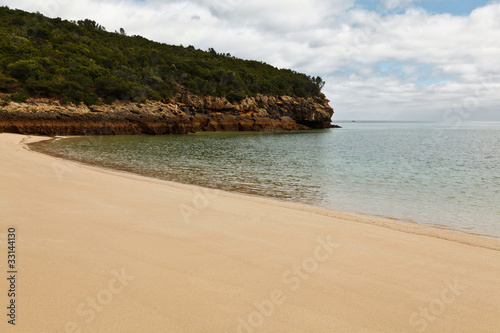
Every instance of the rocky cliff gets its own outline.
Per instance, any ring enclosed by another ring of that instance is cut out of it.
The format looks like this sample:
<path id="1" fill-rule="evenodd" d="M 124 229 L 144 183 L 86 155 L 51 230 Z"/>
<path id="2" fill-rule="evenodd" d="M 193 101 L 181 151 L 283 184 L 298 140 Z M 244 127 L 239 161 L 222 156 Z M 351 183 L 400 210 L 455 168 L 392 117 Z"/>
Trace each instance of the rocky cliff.
<path id="1" fill-rule="evenodd" d="M 225 98 L 192 95 L 184 91 L 170 99 L 162 101 L 151 101 L 141 104 L 126 102 L 88 106 L 62 105 L 56 100 L 42 99 L 29 99 L 23 103 L 10 102 L 8 95 L 3 95 L 0 101 L 0 132 L 45 135 L 89 135 L 152 134 L 181 134 L 205 131 L 284 131 L 329 128 L 333 110 L 328 104 L 329 100 L 318 98 L 295 98 L 287 96 L 271 96 L 259 95 L 231 103 Z"/>

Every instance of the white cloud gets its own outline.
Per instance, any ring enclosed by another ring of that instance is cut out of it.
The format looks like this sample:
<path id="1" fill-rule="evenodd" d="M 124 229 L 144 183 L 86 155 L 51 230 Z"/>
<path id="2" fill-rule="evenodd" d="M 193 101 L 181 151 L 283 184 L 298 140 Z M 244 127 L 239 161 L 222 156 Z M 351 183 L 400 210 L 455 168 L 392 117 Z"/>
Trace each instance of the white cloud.
<path id="1" fill-rule="evenodd" d="M 0 4 L 68 19 L 92 19 L 103 25 L 111 32 L 123 27 L 128 34 L 138 34 L 157 41 L 173 44 L 193 45 L 202 49 L 213 47 L 219 52 L 229 53 L 242 58 L 264 61 L 276 66 L 290 68 L 313 75 L 321 75 L 327 82 L 324 91 L 335 109 L 337 119 L 420 119 L 443 120 L 454 104 L 475 99 L 474 108 L 469 106 L 469 119 L 487 119 L 500 120 L 500 98 L 494 93 L 500 87 L 500 64 L 497 59 L 500 52 L 500 3 L 494 3 L 475 10 L 468 16 L 432 15 L 417 7 L 419 1 L 403 0 L 382 0 L 381 5 L 388 10 L 400 9 L 382 14 L 353 7 L 354 0 L 315 1 L 301 0 L 180 0 L 172 1 L 148 0 L 139 2 L 130 0 L 47 0 L 43 2 L 31 0 L 0 0 Z M 391 65 L 388 70 L 380 70 L 380 63 Z"/>
<path id="2" fill-rule="evenodd" d="M 382 1 L 385 7 L 386 8 L 390 10 L 398 8 L 405 8 L 410 6 L 413 2 L 413 0 L 384 0 Z"/>

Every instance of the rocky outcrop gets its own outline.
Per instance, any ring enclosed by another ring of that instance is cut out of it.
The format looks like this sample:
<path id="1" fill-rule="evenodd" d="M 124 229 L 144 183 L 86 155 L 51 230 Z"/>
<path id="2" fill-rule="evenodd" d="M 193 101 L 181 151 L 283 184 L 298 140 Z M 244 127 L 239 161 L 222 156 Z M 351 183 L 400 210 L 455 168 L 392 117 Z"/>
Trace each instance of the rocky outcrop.
<path id="1" fill-rule="evenodd" d="M 126 102 L 88 106 L 62 105 L 57 100 L 39 99 L 30 99 L 24 103 L 4 102 L 0 107 L 0 132 L 9 132 L 25 134 L 52 135 L 164 134 L 181 134 L 205 131 L 284 131 L 329 128 L 333 110 L 328 104 L 328 100 L 319 98 L 294 98 L 287 96 L 268 96 L 260 95 L 232 103 L 225 98 L 192 95 L 184 91 L 170 99 L 162 101 L 151 101 L 141 104 Z M 9 98 L 4 95 L 4 100 Z"/>

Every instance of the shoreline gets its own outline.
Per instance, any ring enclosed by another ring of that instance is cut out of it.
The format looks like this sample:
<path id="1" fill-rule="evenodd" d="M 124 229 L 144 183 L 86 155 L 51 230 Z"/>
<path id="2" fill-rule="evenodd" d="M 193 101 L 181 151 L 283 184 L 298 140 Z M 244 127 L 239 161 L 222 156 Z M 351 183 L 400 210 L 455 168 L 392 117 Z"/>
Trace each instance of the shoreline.
<path id="1" fill-rule="evenodd" d="M 46 331 L 57 332 L 101 332 L 105 331 L 150 332 L 431 332 L 491 332 L 500 329 L 500 292 L 500 241 L 387 219 L 346 213 L 155 179 L 130 173 L 104 169 L 54 157 L 29 150 L 24 144 L 42 138 L 0 133 L 0 206 L 3 218 L 0 222 L 0 243 L 6 245 L 8 227 L 13 226 L 18 231 L 19 275 L 16 330 L 20 332 Z M 0 323 L 3 332 L 10 327 L 5 318 Z M 8 291 L 7 280 L 2 279 L 0 290 Z M 0 299 L 7 305 L 7 292 Z"/>
<path id="2" fill-rule="evenodd" d="M 340 211 L 332 209 L 299 202 L 272 197 L 268 197 L 261 195 L 235 191 L 230 191 L 218 188 L 209 188 L 193 183 L 183 183 L 141 174 L 125 169 L 119 169 L 104 165 L 93 164 L 82 161 L 71 159 L 61 155 L 57 155 L 31 149 L 30 145 L 37 142 L 56 140 L 81 136 L 45 137 L 33 136 L 37 138 L 34 142 L 30 142 L 24 143 L 27 149 L 33 152 L 53 157 L 65 161 L 70 161 L 85 167 L 89 167 L 107 171 L 121 173 L 166 182 L 171 185 L 175 184 L 179 185 L 194 186 L 195 188 L 220 191 L 231 194 L 259 199 L 275 201 L 276 203 L 296 205 L 297 209 L 305 208 L 316 209 L 323 215 L 336 217 L 340 214 L 344 218 L 348 217 L 353 221 L 372 224 L 391 229 L 420 235 L 424 235 L 459 242 L 465 244 L 500 250 L 500 238 L 496 236 L 471 232 L 464 230 L 457 229 L 452 226 L 442 225 L 435 223 L 424 224 L 408 219 L 382 215 L 367 214 L 359 212 Z M 494 241 L 499 241 L 499 245 L 495 245 L 493 241 L 491 245 L 482 245 L 482 240 L 475 240 L 468 236 L 483 239 L 490 239 Z"/>

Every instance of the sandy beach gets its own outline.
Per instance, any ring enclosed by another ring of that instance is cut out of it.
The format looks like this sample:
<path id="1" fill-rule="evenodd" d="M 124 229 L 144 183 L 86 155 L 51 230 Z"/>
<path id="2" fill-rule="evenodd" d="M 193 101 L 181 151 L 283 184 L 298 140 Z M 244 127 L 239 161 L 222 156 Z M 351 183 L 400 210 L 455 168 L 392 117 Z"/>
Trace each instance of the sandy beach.
<path id="1" fill-rule="evenodd" d="M 500 332 L 500 241 L 388 219 L 345 213 L 163 181 L 79 164 L 30 151 L 24 144 L 44 138 L 0 133 L 0 225 L 1 267 L 0 298 L 4 314 L 0 324 L 0 332 L 454 332 Z M 15 273 L 10 275 L 7 265 L 9 227 L 15 234 Z M 15 327 L 9 323 L 9 313 L 15 314 Z M 15 296 L 7 296 L 14 284 Z M 15 311 L 8 309 L 13 299 Z"/>

